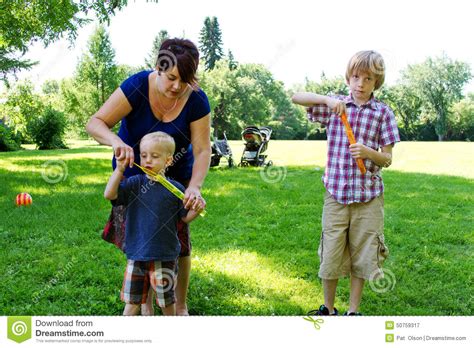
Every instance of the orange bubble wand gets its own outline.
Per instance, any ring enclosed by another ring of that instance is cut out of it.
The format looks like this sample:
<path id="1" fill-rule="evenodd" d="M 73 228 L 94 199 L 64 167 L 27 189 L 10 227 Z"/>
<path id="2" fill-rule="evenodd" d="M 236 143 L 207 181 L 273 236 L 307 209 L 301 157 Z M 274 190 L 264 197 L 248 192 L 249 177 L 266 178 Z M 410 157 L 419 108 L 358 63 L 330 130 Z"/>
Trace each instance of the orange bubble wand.
<path id="1" fill-rule="evenodd" d="M 347 119 L 346 113 L 342 113 L 340 117 L 343 124 L 344 125 L 347 136 L 351 145 L 357 143 L 354 135 L 350 125 Z M 363 160 L 360 158 L 356 158 L 356 162 L 361 173 L 364 174 L 366 173 L 366 169 Z"/>

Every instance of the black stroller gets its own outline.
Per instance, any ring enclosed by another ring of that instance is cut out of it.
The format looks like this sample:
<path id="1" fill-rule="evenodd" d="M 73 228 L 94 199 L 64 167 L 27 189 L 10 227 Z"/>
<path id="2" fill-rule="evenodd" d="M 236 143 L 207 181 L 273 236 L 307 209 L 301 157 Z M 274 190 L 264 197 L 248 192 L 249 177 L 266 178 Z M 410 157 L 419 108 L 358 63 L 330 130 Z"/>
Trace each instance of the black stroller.
<path id="1" fill-rule="evenodd" d="M 268 127 L 264 127 L 248 126 L 243 130 L 242 134 L 242 138 L 245 142 L 245 146 L 239 166 L 245 167 L 248 166 L 270 166 L 274 163 L 271 161 L 266 162 L 267 155 L 263 153 L 266 151 L 272 132 L 272 129 Z"/>
<path id="2" fill-rule="evenodd" d="M 225 131 L 223 134 L 224 139 L 220 140 L 217 139 L 213 141 L 211 148 L 212 153 L 211 158 L 210 167 L 214 167 L 219 165 L 222 157 L 225 157 L 227 160 L 229 168 L 232 168 L 234 165 L 234 161 L 232 157 L 232 151 L 229 145 L 227 139 Z"/>

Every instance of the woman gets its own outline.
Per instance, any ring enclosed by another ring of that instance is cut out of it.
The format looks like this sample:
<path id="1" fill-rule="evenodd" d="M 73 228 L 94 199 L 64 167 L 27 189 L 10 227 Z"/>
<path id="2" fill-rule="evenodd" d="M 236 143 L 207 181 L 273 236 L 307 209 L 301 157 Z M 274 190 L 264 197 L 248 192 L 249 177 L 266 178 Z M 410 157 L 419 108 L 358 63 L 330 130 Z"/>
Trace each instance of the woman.
<path id="1" fill-rule="evenodd" d="M 124 174 L 127 177 L 140 173 L 139 169 L 132 165 L 134 161 L 139 163 L 139 142 L 144 135 L 151 132 L 162 131 L 171 135 L 177 144 L 173 164 L 168 170 L 166 175 L 182 183 L 186 188 L 183 202 L 186 208 L 204 208 L 205 204 L 200 191 L 208 171 L 211 153 L 210 140 L 210 107 L 206 94 L 198 88 L 196 74 L 199 62 L 199 53 L 195 45 L 189 40 L 175 38 L 163 41 L 157 59 L 156 70 L 139 72 L 124 81 L 90 120 L 86 127 L 87 132 L 101 144 L 112 146 L 114 152 L 113 169 L 116 165 L 115 158 L 125 158 L 129 166 Z M 178 227 L 178 234 L 181 244 L 181 252 L 178 261 L 179 270 L 176 291 L 176 315 L 188 315 L 186 300 L 191 266 L 189 228 L 186 224 Z M 151 315 L 153 311 L 151 296 L 148 296 L 149 300 L 146 305 L 142 305 L 142 315 Z M 112 133 L 111 128 L 122 120 L 118 134 Z M 113 211 L 109 222 L 118 218 L 124 219 Z M 124 214 L 122 208 L 119 214 Z"/>

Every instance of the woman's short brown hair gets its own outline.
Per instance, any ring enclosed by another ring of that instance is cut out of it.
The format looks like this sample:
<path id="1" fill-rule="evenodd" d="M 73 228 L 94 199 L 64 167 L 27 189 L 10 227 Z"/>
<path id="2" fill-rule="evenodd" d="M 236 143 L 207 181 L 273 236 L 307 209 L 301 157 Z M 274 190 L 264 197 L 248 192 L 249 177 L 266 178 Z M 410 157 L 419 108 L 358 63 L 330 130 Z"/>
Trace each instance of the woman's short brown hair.
<path id="1" fill-rule="evenodd" d="M 374 89 L 376 90 L 382 86 L 384 82 L 385 76 L 385 64 L 382 56 L 378 52 L 370 50 L 371 51 L 361 51 L 356 53 L 350 60 L 347 67 L 346 74 L 346 80 L 348 84 L 350 79 L 354 72 L 370 72 L 374 75 L 376 79 Z"/>
<path id="2" fill-rule="evenodd" d="M 177 66 L 180 77 L 182 81 L 193 86 L 197 86 L 196 72 L 199 64 L 199 52 L 195 44 L 189 40 L 177 38 L 169 39 L 163 41 L 156 61 L 156 68 L 160 71 L 167 71 Z"/>

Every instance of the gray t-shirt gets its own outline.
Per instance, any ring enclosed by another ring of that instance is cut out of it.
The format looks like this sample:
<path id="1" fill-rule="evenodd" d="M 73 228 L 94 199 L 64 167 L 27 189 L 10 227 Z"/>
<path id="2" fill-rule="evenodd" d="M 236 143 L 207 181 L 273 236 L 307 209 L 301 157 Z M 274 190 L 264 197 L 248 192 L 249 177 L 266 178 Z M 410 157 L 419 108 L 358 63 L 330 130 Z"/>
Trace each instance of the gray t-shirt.
<path id="1" fill-rule="evenodd" d="M 126 205 L 126 224 L 125 251 L 128 260 L 147 261 L 153 260 L 162 261 L 172 261 L 177 259 L 180 251 L 180 244 L 177 235 L 177 222 L 188 213 L 184 208 L 182 201 L 175 196 L 158 182 L 153 181 L 143 174 L 138 174 L 122 181 L 119 187 L 117 199 L 112 202 L 113 205 Z M 184 187 L 176 181 L 168 180 L 179 189 L 184 192 Z"/>

